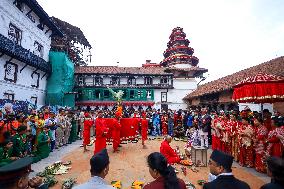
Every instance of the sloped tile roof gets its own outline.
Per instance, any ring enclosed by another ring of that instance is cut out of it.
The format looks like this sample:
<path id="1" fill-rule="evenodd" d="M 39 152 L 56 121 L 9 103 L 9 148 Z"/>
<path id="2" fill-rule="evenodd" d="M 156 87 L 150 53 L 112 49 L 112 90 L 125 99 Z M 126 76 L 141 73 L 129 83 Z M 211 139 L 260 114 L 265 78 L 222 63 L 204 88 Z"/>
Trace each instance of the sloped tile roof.
<path id="1" fill-rule="evenodd" d="M 284 76 L 284 57 L 282 56 L 263 63 L 243 70 L 210 82 L 199 86 L 196 90 L 188 94 L 184 99 L 190 99 L 201 96 L 214 93 L 221 92 L 221 91 L 233 89 L 233 85 L 234 86 L 241 81 L 246 78 L 250 76 L 258 74 L 259 72 L 263 72 L 263 73 L 275 75 Z"/>
<path id="2" fill-rule="evenodd" d="M 126 67 L 108 66 L 80 66 L 75 68 L 75 74 L 83 73 L 100 74 L 131 74 L 140 75 L 144 74 L 153 75 L 172 75 L 172 73 L 167 73 L 165 72 L 165 68 L 161 67 Z"/>

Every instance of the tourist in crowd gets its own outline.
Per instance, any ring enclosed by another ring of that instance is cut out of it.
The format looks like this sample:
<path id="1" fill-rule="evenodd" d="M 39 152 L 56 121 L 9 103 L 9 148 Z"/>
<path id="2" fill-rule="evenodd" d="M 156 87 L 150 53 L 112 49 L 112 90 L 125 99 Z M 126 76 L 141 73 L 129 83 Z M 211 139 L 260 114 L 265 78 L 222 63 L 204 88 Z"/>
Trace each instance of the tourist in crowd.
<path id="1" fill-rule="evenodd" d="M 209 164 L 210 173 L 213 175 L 217 176 L 216 179 L 208 183 L 204 184 L 203 189 L 220 189 L 225 188 L 244 189 L 248 189 L 250 188 L 248 184 L 244 182 L 239 180 L 233 176 L 232 171 L 233 158 L 232 156 L 220 151 L 216 150 L 214 150 L 211 155 L 210 157 Z"/>
<path id="2" fill-rule="evenodd" d="M 55 135 L 57 127 L 58 127 L 57 122 L 56 116 L 54 112 L 50 112 L 49 118 L 45 120 L 45 126 L 46 124 L 49 128 L 51 133 L 51 151 L 52 153 L 55 147 L 56 139 L 56 135 Z"/>
<path id="3" fill-rule="evenodd" d="M 150 154 L 147 158 L 147 163 L 149 167 L 149 172 L 150 174 L 155 180 L 147 184 L 142 188 L 147 189 L 186 189 L 186 187 L 185 182 L 181 179 L 177 178 L 175 171 L 175 170 L 172 166 L 168 165 L 167 159 L 160 153 L 156 152 Z"/>
<path id="4" fill-rule="evenodd" d="M 202 108 L 201 110 L 201 114 L 199 118 L 198 126 L 199 128 L 199 133 L 201 142 L 201 146 L 204 147 L 208 148 L 209 144 L 208 143 L 208 133 L 210 129 L 211 131 L 211 117 L 207 114 L 207 110 L 206 108 Z"/>
<path id="5" fill-rule="evenodd" d="M 90 163 L 91 169 L 90 168 L 91 175 L 91 179 L 87 182 L 83 184 L 73 187 L 73 189 L 87 189 L 91 188 L 102 189 L 112 189 L 114 188 L 110 185 L 107 185 L 105 180 L 104 179 L 108 173 L 109 169 L 109 163 L 110 163 L 108 154 L 106 149 L 103 149 L 97 153 L 90 159 Z"/>
<path id="6" fill-rule="evenodd" d="M 272 177 L 271 178 L 271 182 L 262 186 L 260 189 L 284 189 L 284 159 L 282 158 L 270 156 L 271 157 L 268 157 L 266 161 L 267 165 L 267 170 L 268 176 Z"/>
<path id="7" fill-rule="evenodd" d="M 153 116 L 153 130 L 152 135 L 155 136 L 161 136 L 160 120 L 160 116 L 158 111 L 156 111 Z"/>

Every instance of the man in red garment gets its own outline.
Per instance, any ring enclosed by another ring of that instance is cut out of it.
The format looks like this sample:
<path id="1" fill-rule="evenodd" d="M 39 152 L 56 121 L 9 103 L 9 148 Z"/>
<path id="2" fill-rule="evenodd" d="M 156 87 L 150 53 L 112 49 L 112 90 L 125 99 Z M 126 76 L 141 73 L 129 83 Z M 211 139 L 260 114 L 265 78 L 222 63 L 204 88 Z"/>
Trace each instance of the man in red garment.
<path id="1" fill-rule="evenodd" d="M 84 152 L 89 151 L 87 148 L 87 145 L 90 144 L 90 131 L 92 126 L 93 128 L 94 123 L 93 119 L 92 119 L 90 114 L 89 113 L 85 113 L 84 127 L 83 134 L 83 140 Z"/>
<path id="2" fill-rule="evenodd" d="M 141 128 L 142 144 L 144 149 L 148 148 L 147 147 L 145 144 L 145 142 L 147 139 L 148 124 L 148 120 L 146 118 L 146 113 L 142 113 L 143 120 L 142 118 L 141 121 Z"/>
<path id="3" fill-rule="evenodd" d="M 172 138 L 171 136 L 167 136 L 163 142 L 161 144 L 160 149 L 160 153 L 164 155 L 166 158 L 169 164 L 179 163 L 181 160 L 178 154 L 174 151 L 170 145 L 171 140 L 172 142 Z"/>
<path id="4" fill-rule="evenodd" d="M 95 154 L 99 152 L 103 149 L 106 148 L 106 142 L 107 136 L 109 129 L 103 117 L 102 111 L 99 111 L 98 113 L 98 117 L 95 122 L 96 132 L 96 139 L 94 153 Z"/>
<path id="5" fill-rule="evenodd" d="M 116 112 L 115 117 L 117 117 L 113 119 L 113 129 L 112 133 L 113 143 L 113 152 L 117 152 L 119 151 L 118 148 L 120 143 L 120 139 L 121 125 L 120 121 L 121 117 L 121 113 L 120 112 Z"/>

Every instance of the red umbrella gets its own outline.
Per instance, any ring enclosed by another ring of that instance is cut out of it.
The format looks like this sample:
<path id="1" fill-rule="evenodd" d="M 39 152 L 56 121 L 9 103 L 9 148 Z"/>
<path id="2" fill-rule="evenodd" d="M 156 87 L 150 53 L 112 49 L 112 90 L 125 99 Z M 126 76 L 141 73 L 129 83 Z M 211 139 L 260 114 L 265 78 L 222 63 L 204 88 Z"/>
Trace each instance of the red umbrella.
<path id="1" fill-rule="evenodd" d="M 263 73 L 258 73 L 257 75 L 249 77 L 245 79 L 236 85 L 234 86 L 234 90 L 232 100 L 241 103 L 271 103 L 275 102 L 284 101 L 284 77 L 281 76 L 271 75 Z"/>

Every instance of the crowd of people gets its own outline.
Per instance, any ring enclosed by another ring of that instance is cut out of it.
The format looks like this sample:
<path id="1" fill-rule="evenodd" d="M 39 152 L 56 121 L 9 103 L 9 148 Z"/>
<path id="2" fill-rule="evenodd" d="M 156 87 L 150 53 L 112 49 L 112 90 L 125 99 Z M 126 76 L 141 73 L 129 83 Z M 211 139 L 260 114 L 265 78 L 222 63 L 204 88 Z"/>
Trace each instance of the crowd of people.
<path id="1" fill-rule="evenodd" d="M 75 112 L 68 110 L 60 109 L 58 115 L 47 108 L 40 112 L 35 111 L 37 110 L 32 110 L 28 115 L 21 112 L 16 114 L 13 112 L 4 112 L 7 114 L 0 113 L 0 167 L 8 164 L 15 160 L 26 157 L 33 157 L 33 162 L 37 162 L 44 158 L 48 157 L 50 153 L 59 148 L 67 145 L 79 139 L 80 133 L 80 128 L 78 128 L 79 122 Z"/>
<path id="2" fill-rule="evenodd" d="M 254 167 L 257 171 L 265 173 L 269 171 L 265 160 L 270 157 L 274 157 L 283 158 L 284 144 L 284 119 L 276 111 L 273 116 L 267 109 L 262 112 L 253 112 L 247 109 L 241 112 L 234 110 L 226 112 L 222 110 L 218 112 L 203 108 L 191 109 L 187 111 L 179 110 L 163 110 L 148 108 L 144 109 L 140 107 L 136 109 L 131 106 L 125 107 L 119 113 L 116 106 L 112 110 L 105 108 L 101 109 L 97 108 L 93 109 L 77 110 L 59 109 L 57 114 L 46 107 L 41 111 L 32 110 L 29 114 L 9 112 L 0 113 L 0 167 L 11 163 L 16 160 L 26 157 L 31 157 L 34 163 L 44 158 L 48 157 L 50 153 L 79 139 L 83 139 L 84 152 L 88 151 L 87 147 L 91 142 L 90 137 L 95 135 L 95 146 L 94 153 L 95 155 L 106 147 L 106 140 L 110 127 L 112 131 L 111 135 L 114 153 L 116 152 L 121 143 L 120 127 L 121 128 L 120 118 L 138 118 L 140 125 L 139 129 L 142 136 L 142 143 L 144 148 L 148 135 L 166 137 L 161 145 L 160 152 L 166 159 L 169 164 L 179 163 L 181 158 L 177 152 L 169 146 L 172 139 L 179 140 L 187 140 L 184 152 L 189 153 L 192 146 L 199 146 L 207 148 L 212 144 L 212 149 L 222 152 L 233 157 L 241 166 Z M 114 118 L 111 127 L 107 126 L 104 118 Z"/>

